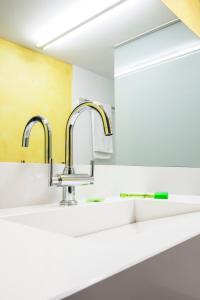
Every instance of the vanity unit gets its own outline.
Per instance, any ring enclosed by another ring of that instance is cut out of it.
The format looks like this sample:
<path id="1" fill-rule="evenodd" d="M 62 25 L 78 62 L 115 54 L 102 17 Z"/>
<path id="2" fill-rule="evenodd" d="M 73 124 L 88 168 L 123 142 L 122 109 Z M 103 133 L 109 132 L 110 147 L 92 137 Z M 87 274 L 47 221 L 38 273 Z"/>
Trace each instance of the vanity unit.
<path id="1" fill-rule="evenodd" d="M 128 300 L 137 295 L 137 300 L 141 300 L 148 296 L 151 299 L 170 299 L 166 297 L 177 299 L 198 299 L 199 291 L 199 285 L 196 276 L 200 266 L 198 258 L 199 252 L 200 216 L 200 197 L 184 196 L 171 196 L 169 200 L 153 200 L 109 198 L 99 203 L 87 203 L 83 201 L 75 206 L 60 206 L 56 204 L 14 208 L 2 210 L 0 222 L 1 242 L 0 273 L 1 281 L 0 298 L 5 300 L 10 299 L 23 300 L 82 299 L 123 299 Z"/>

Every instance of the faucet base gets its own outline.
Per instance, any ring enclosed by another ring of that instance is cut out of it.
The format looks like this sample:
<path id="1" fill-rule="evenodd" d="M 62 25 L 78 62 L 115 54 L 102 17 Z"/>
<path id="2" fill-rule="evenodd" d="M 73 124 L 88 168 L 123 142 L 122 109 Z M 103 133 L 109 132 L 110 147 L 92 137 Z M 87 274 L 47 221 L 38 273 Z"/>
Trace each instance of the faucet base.
<path id="1" fill-rule="evenodd" d="M 62 202 L 61 200 L 59 204 L 62 206 L 69 206 L 76 205 L 79 203 L 75 200 L 62 200 Z"/>
<path id="2" fill-rule="evenodd" d="M 62 192 L 63 196 L 61 202 L 60 200 L 60 205 L 63 206 L 67 206 L 65 205 L 69 206 L 76 205 L 79 203 L 75 200 L 75 187 L 73 186 L 63 186 Z"/>

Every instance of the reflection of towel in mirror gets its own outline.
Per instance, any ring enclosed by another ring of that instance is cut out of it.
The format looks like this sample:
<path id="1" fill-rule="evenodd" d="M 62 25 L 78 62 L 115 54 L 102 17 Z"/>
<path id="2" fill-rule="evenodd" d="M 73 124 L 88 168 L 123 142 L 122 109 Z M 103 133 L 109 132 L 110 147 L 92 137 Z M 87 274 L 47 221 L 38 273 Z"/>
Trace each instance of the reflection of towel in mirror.
<path id="1" fill-rule="evenodd" d="M 112 153 L 113 153 L 113 143 L 112 136 L 105 136 L 103 128 L 102 123 L 101 117 L 99 115 L 96 111 L 92 111 L 92 130 L 93 150 L 93 157 L 97 159 L 108 159 L 110 158 Z M 110 120 L 112 127 L 112 109 L 110 105 L 106 104 L 102 104 Z"/>

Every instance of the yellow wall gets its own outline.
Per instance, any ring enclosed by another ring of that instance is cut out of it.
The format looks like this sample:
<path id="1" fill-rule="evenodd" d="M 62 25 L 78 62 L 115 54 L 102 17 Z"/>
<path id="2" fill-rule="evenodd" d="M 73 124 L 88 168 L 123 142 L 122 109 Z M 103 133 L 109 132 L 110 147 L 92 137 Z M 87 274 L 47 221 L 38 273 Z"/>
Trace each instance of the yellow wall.
<path id="1" fill-rule="evenodd" d="M 72 66 L 52 58 L 20 46 L 2 39 L 0 39 L 0 162 L 19 162 L 24 159 L 27 162 L 44 162 L 44 140 L 42 128 L 40 124 L 35 125 L 32 131 L 29 148 L 22 148 L 21 143 L 22 135 L 25 124 L 33 115 L 41 115 L 47 118 L 52 126 L 53 138 L 53 154 L 55 162 L 60 162 L 64 161 L 64 135 L 66 120 L 71 110 L 72 104 L 71 88 L 72 86 Z"/>
<path id="2" fill-rule="evenodd" d="M 200 0 L 162 0 L 165 5 L 170 9 L 171 9 L 173 13 L 177 15 L 177 17 L 181 19 L 181 21 L 200 37 Z"/>

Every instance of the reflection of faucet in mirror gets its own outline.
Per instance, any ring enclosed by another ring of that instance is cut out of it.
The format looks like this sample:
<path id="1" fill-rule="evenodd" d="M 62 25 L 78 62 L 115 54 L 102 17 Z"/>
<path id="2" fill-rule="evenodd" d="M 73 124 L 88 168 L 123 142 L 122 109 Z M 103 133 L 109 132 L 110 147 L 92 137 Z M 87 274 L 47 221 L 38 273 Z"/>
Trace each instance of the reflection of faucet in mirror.
<path id="1" fill-rule="evenodd" d="M 31 131 L 34 125 L 39 122 L 40 123 L 41 123 L 44 130 L 44 143 L 45 141 L 44 150 L 44 162 L 47 163 L 52 163 L 52 134 L 50 125 L 47 119 L 41 116 L 35 116 L 31 118 L 27 123 L 24 130 L 22 140 L 22 147 L 28 147 L 29 145 L 29 139 Z M 51 185 L 51 178 L 49 182 Z"/>
<path id="2" fill-rule="evenodd" d="M 100 115 L 105 135 L 108 136 L 112 135 L 112 131 L 110 121 L 107 114 L 104 109 L 102 105 L 96 102 L 91 102 L 86 102 L 81 104 L 74 108 L 67 121 L 66 127 L 65 140 L 65 166 L 63 174 L 57 176 L 52 178 L 52 184 L 63 187 L 63 198 L 60 204 L 63 205 L 70 205 L 77 204 L 75 197 L 75 185 L 81 185 L 92 184 L 94 181 L 94 161 L 91 162 L 91 175 L 85 174 L 75 174 L 73 166 L 73 129 L 76 121 L 79 115 L 84 111 L 90 109 L 94 109 Z"/>

